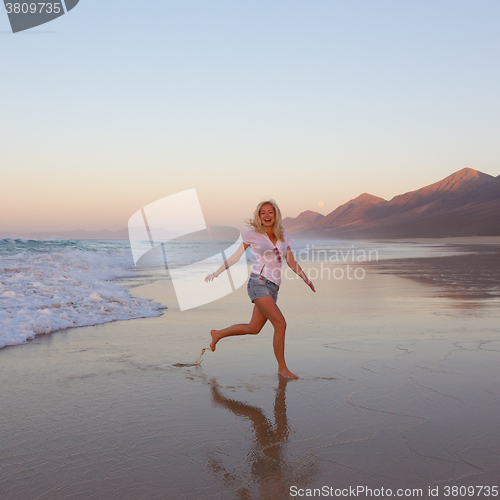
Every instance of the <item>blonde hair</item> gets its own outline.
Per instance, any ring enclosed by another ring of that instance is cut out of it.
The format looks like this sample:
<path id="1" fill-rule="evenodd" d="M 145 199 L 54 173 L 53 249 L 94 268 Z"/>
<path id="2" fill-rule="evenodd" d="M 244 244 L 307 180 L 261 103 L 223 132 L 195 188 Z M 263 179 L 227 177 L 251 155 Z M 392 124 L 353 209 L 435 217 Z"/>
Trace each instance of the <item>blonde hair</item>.
<path id="1" fill-rule="evenodd" d="M 260 202 L 257 206 L 254 212 L 254 218 L 246 220 L 246 224 L 257 232 L 262 234 L 266 234 L 266 229 L 262 225 L 260 214 L 261 209 L 264 205 L 268 204 L 272 206 L 274 210 L 275 214 L 275 221 L 273 226 L 272 231 L 275 237 L 279 240 L 283 242 L 284 240 L 284 236 L 282 224 L 282 217 L 281 212 L 275 200 L 271 199 L 266 201 Z"/>

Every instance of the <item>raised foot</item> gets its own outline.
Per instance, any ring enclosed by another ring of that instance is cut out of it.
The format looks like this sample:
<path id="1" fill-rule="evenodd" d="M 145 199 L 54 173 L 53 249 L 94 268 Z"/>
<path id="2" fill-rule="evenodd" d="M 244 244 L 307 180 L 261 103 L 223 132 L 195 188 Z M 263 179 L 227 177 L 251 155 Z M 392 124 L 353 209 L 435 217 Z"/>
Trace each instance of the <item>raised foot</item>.
<path id="1" fill-rule="evenodd" d="M 212 352 L 215 351 L 217 342 L 219 341 L 221 337 L 217 334 L 217 330 L 211 330 L 211 333 L 212 341 L 210 344 L 210 348 Z"/>
<path id="2" fill-rule="evenodd" d="M 298 376 L 294 374 L 289 370 L 286 367 L 285 369 L 281 369 L 278 371 L 278 375 L 284 378 L 291 379 L 297 379 L 298 377 Z"/>

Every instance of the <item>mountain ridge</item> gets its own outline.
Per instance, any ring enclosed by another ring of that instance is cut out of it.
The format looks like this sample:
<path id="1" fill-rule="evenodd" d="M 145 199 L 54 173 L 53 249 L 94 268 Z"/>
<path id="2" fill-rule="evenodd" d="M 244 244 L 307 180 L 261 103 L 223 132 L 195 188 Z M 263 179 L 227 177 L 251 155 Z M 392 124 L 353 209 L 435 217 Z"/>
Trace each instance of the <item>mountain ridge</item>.
<path id="1" fill-rule="evenodd" d="M 387 201 L 370 194 L 364 193 L 340 206 L 320 220 L 300 227 L 289 227 L 288 231 L 299 236 L 313 236 L 319 238 L 337 238 L 354 239 L 430 237 L 434 238 L 454 236 L 500 236 L 500 176 L 496 177 L 470 168 L 464 168 L 439 181 L 419 189 L 398 195 Z"/>

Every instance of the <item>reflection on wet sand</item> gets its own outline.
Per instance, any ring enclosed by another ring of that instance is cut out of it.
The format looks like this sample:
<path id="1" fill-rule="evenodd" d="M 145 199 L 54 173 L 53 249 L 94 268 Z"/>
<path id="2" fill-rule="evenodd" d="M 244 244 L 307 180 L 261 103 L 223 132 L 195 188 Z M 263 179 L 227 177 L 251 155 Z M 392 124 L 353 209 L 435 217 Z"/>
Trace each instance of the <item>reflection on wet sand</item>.
<path id="1" fill-rule="evenodd" d="M 208 464 L 218 480 L 235 491 L 236 498 L 244 500 L 256 498 L 252 491 L 252 484 L 258 485 L 258 496 L 260 500 L 285 498 L 289 496 L 289 489 L 291 484 L 308 485 L 317 474 L 318 468 L 315 461 L 310 458 L 296 462 L 287 459 L 285 445 L 288 441 L 290 433 L 290 426 L 287 416 L 285 396 L 287 384 L 291 381 L 280 377 L 274 403 L 274 426 L 261 408 L 223 395 L 216 378 L 212 379 L 210 384 L 212 404 L 226 409 L 238 417 L 246 421 L 250 421 L 254 435 L 253 444 L 247 455 L 247 461 L 250 466 L 250 473 L 245 473 L 241 470 L 228 470 L 221 459 L 213 452 L 208 459 Z"/>
<path id="2" fill-rule="evenodd" d="M 500 248 L 496 245 L 471 245 L 467 247 L 459 247 L 462 251 L 470 253 L 443 257 L 427 258 L 395 259 L 379 262 L 373 266 L 382 274 L 389 274 L 411 279 L 424 284 L 440 287 L 442 292 L 436 295 L 466 302 L 462 306 L 466 308 L 479 307 L 486 305 L 481 299 L 500 298 Z"/>

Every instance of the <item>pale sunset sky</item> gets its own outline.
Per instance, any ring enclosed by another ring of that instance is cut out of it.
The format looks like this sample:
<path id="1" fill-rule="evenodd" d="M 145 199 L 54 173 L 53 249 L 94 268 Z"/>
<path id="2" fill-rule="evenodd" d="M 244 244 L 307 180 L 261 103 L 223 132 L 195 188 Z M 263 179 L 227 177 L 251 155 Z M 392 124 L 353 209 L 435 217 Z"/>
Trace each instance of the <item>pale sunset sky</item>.
<path id="1" fill-rule="evenodd" d="M 265 196 L 277 199 L 284 216 L 296 216 L 308 208 L 326 214 L 365 191 L 385 199 L 431 184 L 467 166 L 495 176 L 500 175 L 500 2 L 496 0 L 373 0 L 177 1 L 82 0 L 72 11 L 58 19 L 23 33 L 12 34 L 5 9 L 0 7 L 1 79 L 2 96 L 0 165 L 2 170 L 0 232 L 120 229 L 126 227 L 129 217 L 143 206 L 180 191 L 196 187 L 207 224 L 243 227 L 243 222 Z"/>

